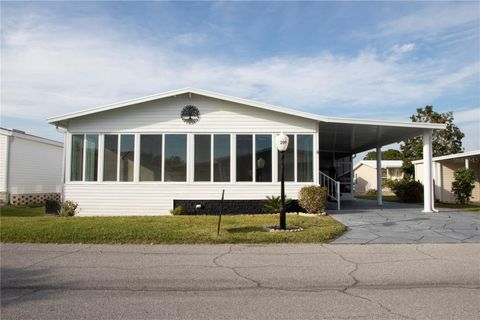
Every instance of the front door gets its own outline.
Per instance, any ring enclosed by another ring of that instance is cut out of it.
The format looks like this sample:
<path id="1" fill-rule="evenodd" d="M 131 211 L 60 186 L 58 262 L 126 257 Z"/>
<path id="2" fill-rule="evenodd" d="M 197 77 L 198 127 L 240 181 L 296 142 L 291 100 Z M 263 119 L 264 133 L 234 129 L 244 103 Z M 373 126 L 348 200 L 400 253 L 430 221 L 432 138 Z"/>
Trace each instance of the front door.
<path id="1" fill-rule="evenodd" d="M 353 200 L 352 183 L 352 173 L 353 169 L 352 160 L 352 155 L 347 153 L 333 152 L 320 152 L 319 157 L 320 164 L 319 167 L 321 171 L 335 180 L 340 182 L 340 186 L 341 200 Z"/>

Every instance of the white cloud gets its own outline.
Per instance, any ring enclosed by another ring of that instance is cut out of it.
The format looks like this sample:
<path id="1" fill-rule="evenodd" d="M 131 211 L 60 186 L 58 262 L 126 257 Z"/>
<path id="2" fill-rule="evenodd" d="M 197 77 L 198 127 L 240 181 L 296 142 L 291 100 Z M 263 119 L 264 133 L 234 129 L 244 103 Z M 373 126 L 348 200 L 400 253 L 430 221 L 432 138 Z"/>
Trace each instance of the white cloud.
<path id="1" fill-rule="evenodd" d="M 455 123 L 461 123 L 474 122 L 478 124 L 480 127 L 480 107 L 479 107 L 468 110 L 465 110 L 454 112 L 454 119 Z"/>
<path id="2" fill-rule="evenodd" d="M 174 37 L 173 41 L 175 45 L 188 46 L 195 46 L 203 44 L 207 42 L 208 40 L 208 35 L 201 33 L 183 33 L 185 34 L 180 34 Z"/>
<path id="3" fill-rule="evenodd" d="M 115 101 L 187 86 L 191 86 L 320 113 L 338 114 L 341 108 L 351 110 L 355 108 L 372 111 L 380 105 L 390 108 L 407 105 L 422 105 L 426 97 L 430 100 L 442 95 L 444 91 L 456 90 L 468 85 L 473 77 L 479 75 L 479 64 L 475 63 L 456 68 L 443 61 L 438 62 L 432 61 L 400 62 L 393 59 L 395 52 L 386 57 L 373 51 L 363 51 L 354 56 L 337 55 L 326 53 L 309 57 L 287 56 L 266 58 L 253 63 L 240 62 L 198 57 L 193 49 L 190 55 L 170 44 L 163 46 L 154 46 L 147 43 L 122 41 L 121 37 L 103 24 L 94 29 L 94 21 L 89 20 L 89 30 L 77 27 L 87 22 L 76 21 L 76 28 L 49 24 L 47 19 L 30 15 L 26 20 L 10 21 L 2 36 L 2 115 L 38 119 L 60 114 Z M 198 40 L 207 40 L 194 34 L 184 34 L 173 40 L 178 44 L 187 45 Z M 412 42 L 397 47 L 399 51 L 407 52 L 416 48 Z"/>
<path id="4" fill-rule="evenodd" d="M 469 122 L 467 123 L 459 123 L 458 125 L 460 129 L 465 135 L 464 139 L 462 140 L 465 151 L 480 150 L 480 123 L 476 122 Z"/>
<path id="5" fill-rule="evenodd" d="M 463 146 L 466 151 L 476 150 L 480 150 L 480 107 L 479 107 L 468 110 L 456 111 L 454 113 L 454 122 L 460 129 L 465 135 L 465 137 L 463 140 Z"/>
<path id="6" fill-rule="evenodd" d="M 413 43 L 406 43 L 402 45 L 394 45 L 392 48 L 392 52 L 395 54 L 401 54 L 409 52 L 414 50 L 415 48 L 415 44 Z"/>
<path id="7" fill-rule="evenodd" d="M 479 12 L 480 6 L 477 2 L 472 2 L 468 3 L 447 3 L 432 5 L 390 21 L 380 24 L 378 35 L 382 36 L 403 35 L 413 35 L 417 37 L 427 37 L 432 35 L 441 33 L 447 30 L 468 24 L 473 23 L 478 27 Z"/>

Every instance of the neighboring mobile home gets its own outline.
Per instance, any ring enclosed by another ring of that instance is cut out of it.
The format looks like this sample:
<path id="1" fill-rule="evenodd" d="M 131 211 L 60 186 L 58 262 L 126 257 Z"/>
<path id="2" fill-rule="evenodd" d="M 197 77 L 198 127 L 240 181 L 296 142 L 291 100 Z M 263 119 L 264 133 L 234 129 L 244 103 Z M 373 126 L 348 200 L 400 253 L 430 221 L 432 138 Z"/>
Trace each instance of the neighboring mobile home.
<path id="1" fill-rule="evenodd" d="M 466 167 L 472 169 L 475 175 L 475 186 L 472 192 L 472 196 L 471 201 L 480 202 L 480 150 L 479 150 L 443 156 L 433 158 L 433 170 L 434 190 L 435 199 L 440 202 L 451 203 L 455 203 L 455 197 L 452 191 L 452 182 L 455 180 L 454 175 L 455 170 Z M 423 160 L 413 161 L 415 172 L 415 179 L 423 183 L 424 179 L 423 174 L 424 169 Z"/>
<path id="2" fill-rule="evenodd" d="M 420 135 L 424 136 L 427 159 L 431 148 L 431 134 L 433 130 L 446 128 L 444 124 L 415 123 L 337 118 L 316 115 L 196 89 L 187 88 L 50 118 L 49 123 L 65 129 L 66 157 L 66 180 L 64 188 L 64 199 L 78 202 L 81 215 L 149 215 L 166 214 L 178 203 L 202 208 L 206 201 L 219 199 L 224 188 L 226 199 L 239 201 L 260 200 L 280 192 L 278 156 L 274 143 L 274 136 L 283 131 L 290 137 L 290 143 L 285 155 L 286 195 L 295 199 L 301 187 L 314 184 L 326 185 L 333 200 L 352 199 L 352 154 L 389 144 Z M 425 211 L 432 211 L 430 203 L 426 200 Z"/>
<path id="3" fill-rule="evenodd" d="M 377 190 L 377 162 L 373 160 L 362 160 L 355 165 L 353 169 L 354 176 L 355 192 L 357 194 L 365 194 L 368 190 Z M 403 178 L 403 173 L 401 169 L 402 164 L 402 160 L 381 160 L 381 177 L 383 181 L 388 180 L 398 180 Z M 391 193 L 391 190 L 387 187 L 383 187 L 383 193 Z"/>
<path id="4" fill-rule="evenodd" d="M 60 200 L 62 184 L 62 177 L 63 143 L 28 134 L 22 131 L 0 128 L 0 202 L 9 203 L 16 205 L 28 205 L 38 203 L 42 203 L 46 200 Z"/>

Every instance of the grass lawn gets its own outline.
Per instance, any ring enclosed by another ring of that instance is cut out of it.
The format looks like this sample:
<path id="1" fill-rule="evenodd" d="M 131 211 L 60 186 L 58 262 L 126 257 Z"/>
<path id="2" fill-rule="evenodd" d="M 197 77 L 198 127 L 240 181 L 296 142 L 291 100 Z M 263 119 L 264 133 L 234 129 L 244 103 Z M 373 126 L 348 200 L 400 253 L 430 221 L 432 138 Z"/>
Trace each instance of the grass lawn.
<path id="1" fill-rule="evenodd" d="M 445 208 L 460 209 L 461 211 L 465 211 L 476 212 L 480 213 L 480 207 L 479 205 L 469 204 L 464 204 L 444 203 L 440 203 L 436 202 L 435 207 L 441 208 Z M 399 198 L 397 196 L 393 195 L 383 195 L 382 197 L 383 201 L 400 202 L 401 202 Z M 376 200 L 376 196 L 374 195 L 356 195 L 355 198 L 361 199 L 372 200 Z"/>
<path id="2" fill-rule="evenodd" d="M 278 224 L 278 215 L 257 215 L 223 216 L 220 236 L 216 238 L 217 216 L 172 216 L 142 217 L 63 217 L 44 215 L 44 207 L 24 207 L 2 206 L 0 210 L 0 242 L 56 243 L 95 243 L 174 244 L 252 243 L 319 243 L 326 242 L 337 237 L 345 231 L 346 227 L 329 216 L 310 217 L 287 215 L 287 224 L 294 224 L 302 227 L 304 231 L 300 232 L 278 233 L 263 231 L 262 226 Z"/>
<path id="3" fill-rule="evenodd" d="M 480 207 L 479 205 L 469 204 L 461 204 L 443 203 L 435 203 L 435 207 L 442 208 L 446 208 L 459 209 L 462 211 L 468 211 L 480 213 Z"/>

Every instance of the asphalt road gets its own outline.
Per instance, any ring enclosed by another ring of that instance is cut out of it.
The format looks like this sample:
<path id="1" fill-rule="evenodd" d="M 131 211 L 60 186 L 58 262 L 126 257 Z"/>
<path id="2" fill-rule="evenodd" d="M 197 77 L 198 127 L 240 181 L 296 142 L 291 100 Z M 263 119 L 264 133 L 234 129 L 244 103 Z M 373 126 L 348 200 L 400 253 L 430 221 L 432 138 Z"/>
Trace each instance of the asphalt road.
<path id="1" fill-rule="evenodd" d="M 362 245 L 166 245 L 144 246 L 122 245 L 61 245 L 1 244 L 1 319 L 8 319 L 358 319 L 478 319 L 480 312 L 480 244 Z"/>

